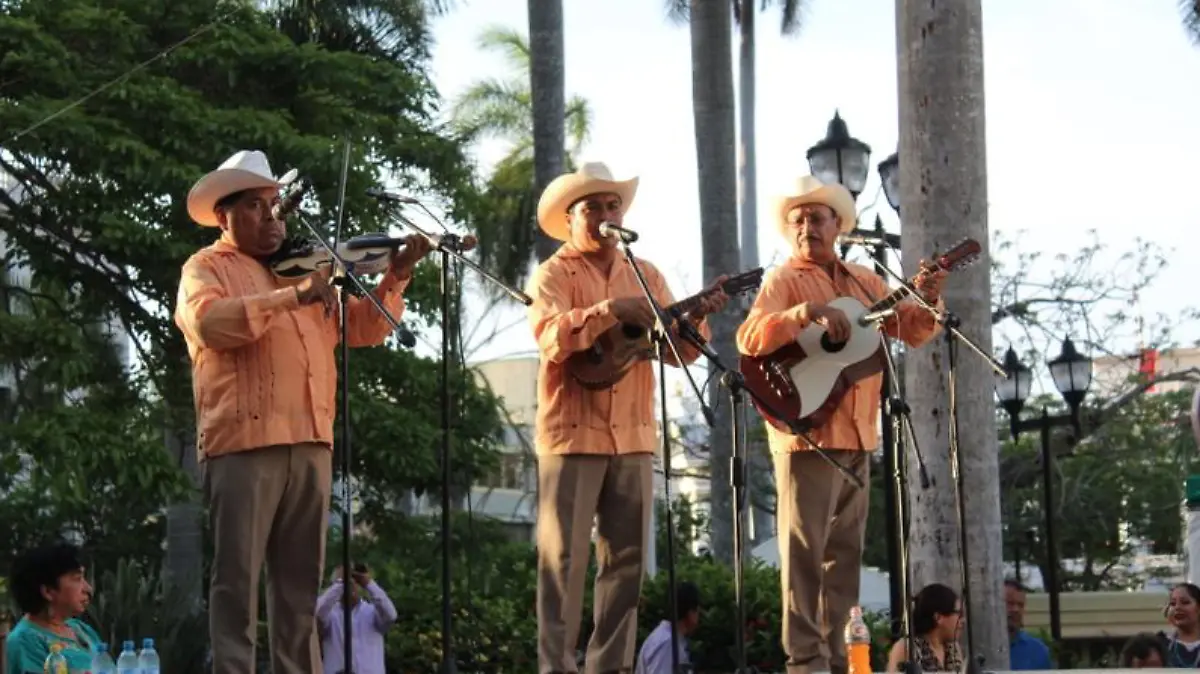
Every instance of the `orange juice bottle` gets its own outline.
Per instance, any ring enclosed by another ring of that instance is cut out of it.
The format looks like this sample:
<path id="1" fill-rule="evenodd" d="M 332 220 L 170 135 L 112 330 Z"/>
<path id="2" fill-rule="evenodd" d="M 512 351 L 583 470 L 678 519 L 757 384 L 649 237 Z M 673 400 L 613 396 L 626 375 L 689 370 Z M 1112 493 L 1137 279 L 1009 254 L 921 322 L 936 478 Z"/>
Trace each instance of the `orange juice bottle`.
<path id="1" fill-rule="evenodd" d="M 845 628 L 845 641 L 849 667 L 849 674 L 871 674 L 870 655 L 870 632 L 864 619 L 861 607 L 853 606 L 850 612 L 850 617 Z"/>

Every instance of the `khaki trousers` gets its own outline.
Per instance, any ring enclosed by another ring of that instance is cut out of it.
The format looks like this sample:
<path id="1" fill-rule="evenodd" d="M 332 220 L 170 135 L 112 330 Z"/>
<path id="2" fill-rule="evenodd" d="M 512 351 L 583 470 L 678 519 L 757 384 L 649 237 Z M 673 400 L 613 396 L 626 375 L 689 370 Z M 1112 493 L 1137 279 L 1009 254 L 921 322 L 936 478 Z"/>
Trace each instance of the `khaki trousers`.
<path id="1" fill-rule="evenodd" d="M 594 630 L 588 645 L 585 671 L 589 674 L 632 671 L 635 655 L 637 614 L 645 566 L 645 545 L 648 537 L 653 495 L 652 454 L 614 455 L 543 455 L 538 457 L 538 509 L 537 532 L 538 562 L 537 608 L 539 631 L 539 671 L 543 674 L 558 672 L 576 672 L 575 651 L 579 634 L 593 519 L 596 523 L 598 572 L 594 584 Z"/>
<path id="2" fill-rule="evenodd" d="M 209 521 L 215 547 L 209 600 L 210 636 L 213 652 L 213 674 L 253 674 L 256 670 L 259 580 L 265 562 L 267 574 L 267 603 L 272 673 L 277 674 L 318 674 L 322 671 L 314 614 L 324 564 L 325 536 L 331 489 L 331 453 L 328 447 L 314 442 L 269 447 L 211 458 L 202 463 L 204 489 L 209 508 Z"/>
<path id="3" fill-rule="evenodd" d="M 864 487 L 860 489 L 814 451 L 800 451 L 775 456 L 778 531 L 783 607 L 783 647 L 788 656 L 788 674 L 819 671 L 845 672 L 847 668 L 843 630 L 851 607 L 858 602 L 862 548 L 869 502 L 869 451 L 826 451 L 829 457 L 862 480 Z"/>

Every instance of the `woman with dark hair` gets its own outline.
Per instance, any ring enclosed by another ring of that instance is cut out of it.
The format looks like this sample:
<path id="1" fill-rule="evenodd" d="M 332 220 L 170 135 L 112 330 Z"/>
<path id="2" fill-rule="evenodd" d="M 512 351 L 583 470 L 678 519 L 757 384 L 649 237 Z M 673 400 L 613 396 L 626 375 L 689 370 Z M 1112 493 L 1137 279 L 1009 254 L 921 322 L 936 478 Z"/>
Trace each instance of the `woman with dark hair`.
<path id="1" fill-rule="evenodd" d="M 913 641 L 917 652 L 915 658 L 922 671 L 958 671 L 963 666 L 962 656 L 957 641 L 961 623 L 961 604 L 957 593 L 945 585 L 934 583 L 923 588 L 916 596 L 910 613 L 912 623 Z M 893 673 L 900 671 L 902 664 L 908 661 L 908 638 L 902 638 L 892 645 L 889 655 L 886 672 Z"/>
<path id="2" fill-rule="evenodd" d="M 84 577 L 84 569 L 76 546 L 60 543 L 43 546 L 24 552 L 14 561 L 11 570 L 10 593 L 24 615 L 6 638 L 7 674 L 41 673 L 52 644 L 61 643 L 69 669 L 84 671 L 91 667 L 92 648 L 101 641 L 96 631 L 77 618 L 87 609 L 92 589 Z"/>
<path id="3" fill-rule="evenodd" d="M 1166 635 L 1166 666 L 1170 668 L 1200 668 L 1200 588 L 1190 583 L 1181 583 L 1172 589 L 1166 613 L 1169 622 L 1174 628 L 1173 634 Z"/>

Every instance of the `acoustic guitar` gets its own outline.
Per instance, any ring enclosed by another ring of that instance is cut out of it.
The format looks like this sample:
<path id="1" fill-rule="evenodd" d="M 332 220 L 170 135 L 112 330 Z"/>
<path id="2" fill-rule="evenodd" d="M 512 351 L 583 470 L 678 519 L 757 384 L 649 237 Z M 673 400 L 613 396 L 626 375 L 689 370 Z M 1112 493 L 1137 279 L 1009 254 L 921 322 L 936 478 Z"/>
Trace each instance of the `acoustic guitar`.
<path id="1" fill-rule="evenodd" d="M 769 424 L 782 431 L 791 432 L 787 419 L 797 422 L 801 429 L 808 430 L 825 423 L 854 384 L 883 370 L 886 365 L 880 328 L 883 319 L 910 294 L 907 287 L 900 287 L 869 307 L 853 297 L 840 297 L 827 304 L 844 312 L 851 326 L 850 336 L 845 342 L 831 342 L 824 326 L 814 323 L 808 326 L 791 342 L 771 353 L 759 357 L 741 356 L 739 365 L 746 387 L 762 399 L 753 401 Z M 980 243 L 968 238 L 924 267 L 925 273 L 958 270 L 977 259 L 981 251 Z M 785 418 L 772 418 L 768 406 Z M 915 275 L 908 284 L 915 283 Z"/>
<path id="2" fill-rule="evenodd" d="M 650 331 L 637 324 L 618 324 L 601 334 L 588 349 L 578 352 L 569 357 L 565 364 L 568 374 L 583 387 L 592 390 L 602 390 L 617 384 L 636 363 L 654 358 L 656 349 L 650 336 Z M 760 267 L 728 278 L 719 288 L 731 297 L 757 289 L 761 284 L 764 270 Z M 682 315 L 697 308 L 704 299 L 717 291 L 713 287 L 663 308 L 668 317 Z"/>

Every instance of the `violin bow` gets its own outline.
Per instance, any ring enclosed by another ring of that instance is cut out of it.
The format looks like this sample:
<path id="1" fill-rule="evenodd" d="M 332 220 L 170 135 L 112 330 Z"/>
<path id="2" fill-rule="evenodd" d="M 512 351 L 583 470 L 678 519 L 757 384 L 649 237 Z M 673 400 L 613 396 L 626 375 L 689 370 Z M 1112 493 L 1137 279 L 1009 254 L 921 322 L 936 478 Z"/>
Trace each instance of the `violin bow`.
<path id="1" fill-rule="evenodd" d="M 351 147 L 351 142 L 348 133 L 343 140 L 343 160 L 340 175 L 339 194 L 338 198 L 333 248 L 336 251 L 342 240 L 342 230 L 345 206 L 345 200 L 348 178 L 348 168 L 350 159 Z"/>

